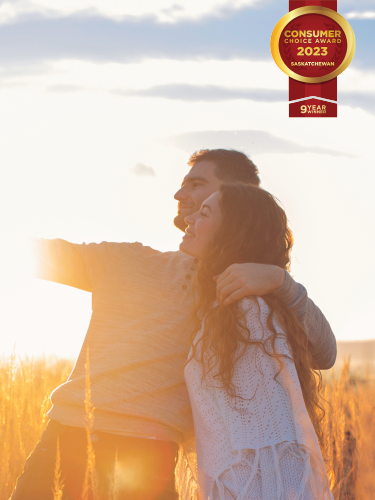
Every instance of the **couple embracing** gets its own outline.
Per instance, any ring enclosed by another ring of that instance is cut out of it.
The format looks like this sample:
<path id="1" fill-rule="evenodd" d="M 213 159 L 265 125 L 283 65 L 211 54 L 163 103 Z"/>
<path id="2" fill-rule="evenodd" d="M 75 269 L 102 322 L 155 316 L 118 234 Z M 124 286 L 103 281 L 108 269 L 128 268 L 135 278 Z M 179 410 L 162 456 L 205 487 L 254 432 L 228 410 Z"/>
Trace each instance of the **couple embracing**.
<path id="1" fill-rule="evenodd" d="M 234 500 L 332 500 L 320 447 L 322 436 L 318 370 L 331 368 L 336 358 L 336 342 L 328 322 L 302 286 L 294 281 L 288 273 L 293 239 L 285 213 L 272 195 L 260 188 L 257 168 L 244 153 L 230 150 L 203 150 L 192 155 L 188 163 L 191 168 L 175 196 L 179 203 L 175 226 L 185 232 L 178 252 L 160 252 L 138 243 L 73 244 L 63 240 L 38 240 L 34 242 L 39 264 L 38 277 L 92 292 L 92 318 L 80 353 L 68 381 L 53 391 L 46 429 L 26 462 L 11 500 L 53 500 L 52 492 L 57 446 L 59 441 L 61 476 L 64 484 L 62 500 L 81 500 L 87 461 L 87 434 L 85 428 L 85 374 L 86 352 L 89 347 L 91 398 L 95 411 L 90 437 L 95 454 L 97 486 L 86 498 L 129 500 Z M 118 482 L 116 496 L 110 484 L 116 466 Z"/>

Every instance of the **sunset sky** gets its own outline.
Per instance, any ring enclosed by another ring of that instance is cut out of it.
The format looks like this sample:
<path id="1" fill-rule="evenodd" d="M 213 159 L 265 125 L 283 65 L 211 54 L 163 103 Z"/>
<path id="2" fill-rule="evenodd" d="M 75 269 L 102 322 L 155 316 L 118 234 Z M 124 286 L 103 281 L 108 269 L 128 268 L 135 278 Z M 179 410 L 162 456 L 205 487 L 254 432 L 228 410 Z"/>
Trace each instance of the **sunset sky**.
<path id="1" fill-rule="evenodd" d="M 164 251 L 177 249 L 182 233 L 172 225 L 177 205 L 173 197 L 188 169 L 186 163 L 190 154 L 199 148 L 236 148 L 248 153 L 258 167 L 263 186 L 282 201 L 295 234 L 292 275 L 307 288 L 309 294 L 329 320 L 338 340 L 375 339 L 373 316 L 375 271 L 374 261 L 375 169 L 375 9 L 374 0 L 338 0 L 338 11 L 350 21 L 356 35 L 357 51 L 351 66 L 338 79 L 339 118 L 335 119 L 305 120 L 288 118 L 288 79 L 273 62 L 268 45 L 273 27 L 288 10 L 287 0 L 188 0 L 148 0 L 135 2 L 120 0 L 0 0 L 0 183 L 2 275 L 0 285 L 0 352 L 9 353 L 16 341 L 19 353 L 77 356 L 90 319 L 92 295 L 63 286 L 30 279 L 20 264 L 22 239 L 27 236 L 65 239 L 73 242 L 138 241 Z"/>

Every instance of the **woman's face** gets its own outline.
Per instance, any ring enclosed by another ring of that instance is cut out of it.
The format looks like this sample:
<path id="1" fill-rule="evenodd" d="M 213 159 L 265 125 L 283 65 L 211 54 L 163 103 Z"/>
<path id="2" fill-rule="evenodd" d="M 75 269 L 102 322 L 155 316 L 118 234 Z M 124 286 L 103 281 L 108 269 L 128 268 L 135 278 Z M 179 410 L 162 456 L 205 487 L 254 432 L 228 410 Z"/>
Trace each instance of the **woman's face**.
<path id="1" fill-rule="evenodd" d="M 217 191 L 204 201 L 199 211 L 185 218 L 187 226 L 185 233 L 179 246 L 180 250 L 201 260 L 204 260 L 209 251 L 212 240 L 221 223 L 222 216 L 219 204 L 219 192 Z"/>

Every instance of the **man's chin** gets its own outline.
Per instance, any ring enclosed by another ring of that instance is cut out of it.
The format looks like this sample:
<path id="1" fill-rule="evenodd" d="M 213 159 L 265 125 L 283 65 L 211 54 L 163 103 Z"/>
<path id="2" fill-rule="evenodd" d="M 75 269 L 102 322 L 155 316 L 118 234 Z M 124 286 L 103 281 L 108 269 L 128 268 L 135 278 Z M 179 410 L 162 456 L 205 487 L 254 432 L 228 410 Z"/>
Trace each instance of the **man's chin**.
<path id="1" fill-rule="evenodd" d="M 174 225 L 179 229 L 184 232 L 187 226 L 184 219 L 186 217 L 182 215 L 177 215 L 174 219 Z"/>

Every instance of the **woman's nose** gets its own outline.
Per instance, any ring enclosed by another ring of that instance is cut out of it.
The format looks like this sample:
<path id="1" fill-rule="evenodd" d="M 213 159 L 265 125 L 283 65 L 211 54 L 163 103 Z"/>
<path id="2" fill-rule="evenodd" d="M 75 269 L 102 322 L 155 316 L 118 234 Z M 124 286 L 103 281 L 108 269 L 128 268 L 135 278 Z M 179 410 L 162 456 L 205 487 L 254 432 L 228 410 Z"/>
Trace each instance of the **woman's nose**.
<path id="1" fill-rule="evenodd" d="M 194 225 L 195 221 L 195 220 L 193 215 L 190 215 L 186 217 L 185 216 L 185 220 L 184 218 L 185 223 L 189 225 L 190 226 Z"/>

